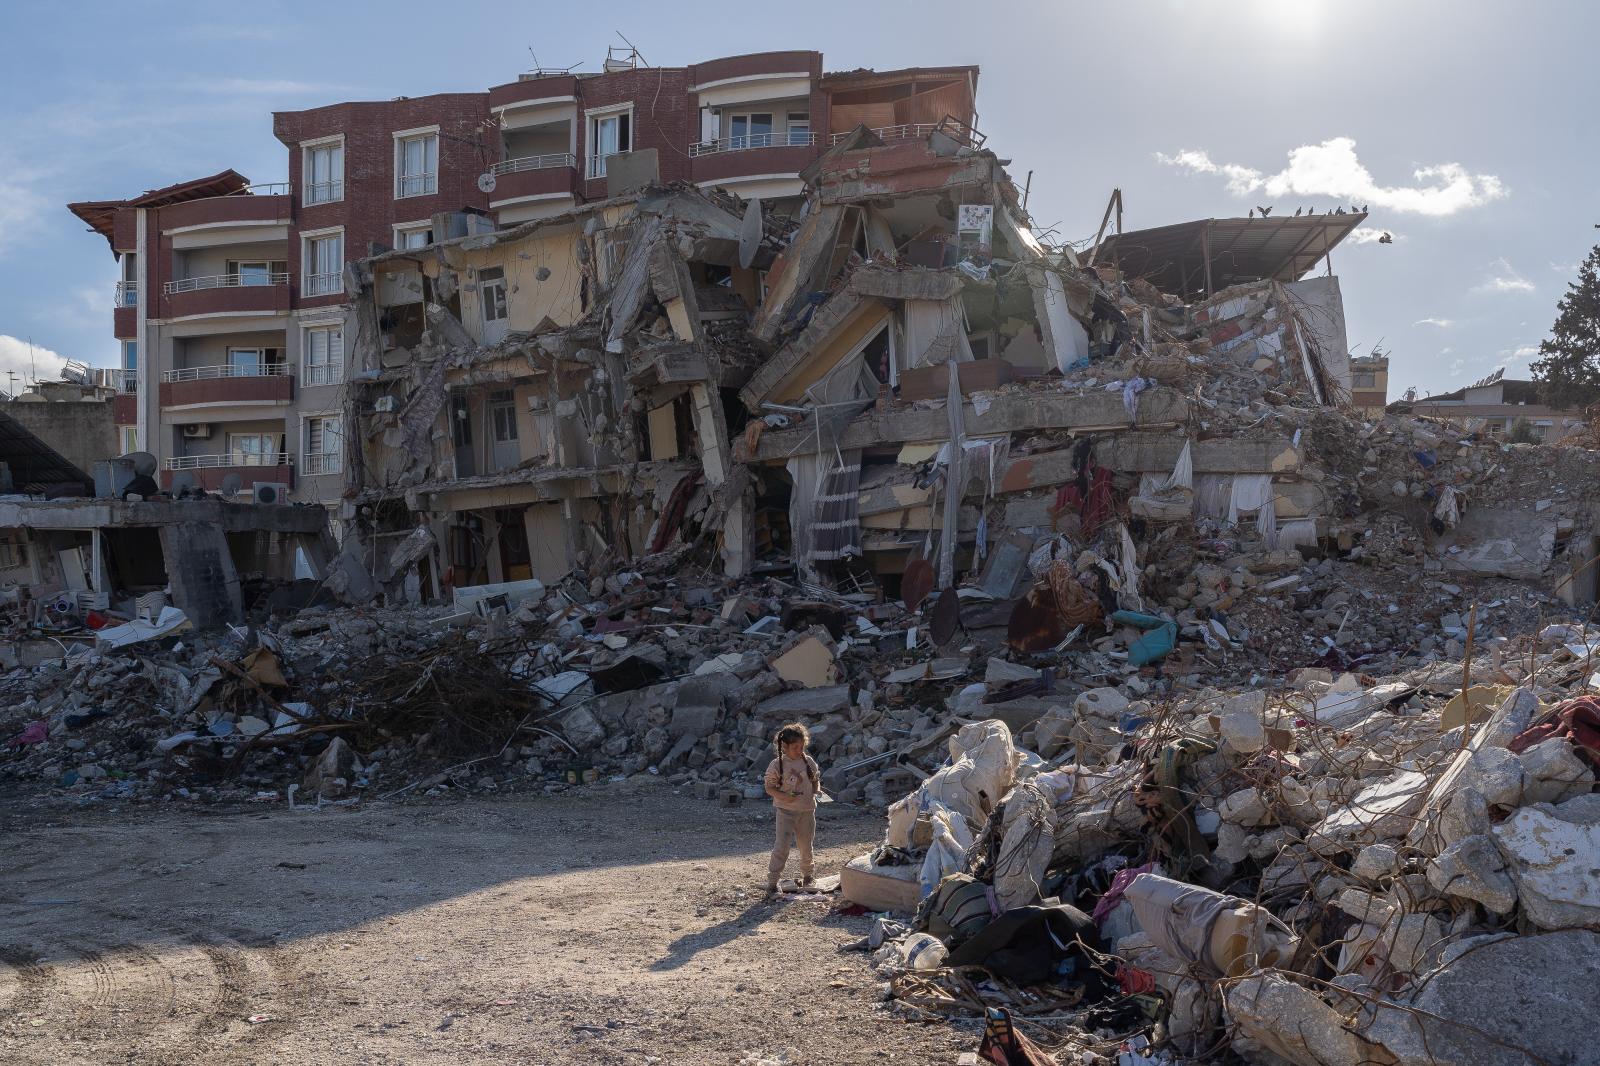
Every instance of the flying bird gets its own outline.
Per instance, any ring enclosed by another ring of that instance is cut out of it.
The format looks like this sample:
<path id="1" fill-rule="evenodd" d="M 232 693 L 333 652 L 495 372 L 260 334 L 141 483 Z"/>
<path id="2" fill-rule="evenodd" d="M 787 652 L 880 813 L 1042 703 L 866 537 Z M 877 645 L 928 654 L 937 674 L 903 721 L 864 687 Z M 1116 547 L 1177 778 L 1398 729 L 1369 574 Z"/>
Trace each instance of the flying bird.
<path id="1" fill-rule="evenodd" d="M 1270 205 L 1266 207 L 1259 207 L 1255 208 L 1262 218 L 1268 217 L 1273 209 Z"/>
<path id="2" fill-rule="evenodd" d="M 1383 244 L 1393 244 L 1393 239 L 1391 235 L 1388 231 L 1384 231 L 1377 242 Z"/>

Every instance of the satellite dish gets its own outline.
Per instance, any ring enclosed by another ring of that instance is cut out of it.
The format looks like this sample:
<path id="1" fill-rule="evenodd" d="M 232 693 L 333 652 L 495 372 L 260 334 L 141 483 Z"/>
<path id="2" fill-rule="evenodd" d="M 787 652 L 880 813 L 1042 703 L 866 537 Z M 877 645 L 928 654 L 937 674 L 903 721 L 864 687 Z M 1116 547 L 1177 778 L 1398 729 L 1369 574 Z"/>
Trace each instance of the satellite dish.
<path id="1" fill-rule="evenodd" d="M 491 172 L 485 172 L 478 177 L 477 182 L 477 186 L 480 191 L 484 193 L 491 193 L 496 189 L 497 181 L 495 174 Z"/>
<path id="2" fill-rule="evenodd" d="M 126 454 L 118 458 L 118 462 L 130 466 L 136 475 L 145 476 L 154 476 L 159 463 L 152 453 L 139 451 Z"/>
<path id="3" fill-rule="evenodd" d="M 752 264 L 763 239 L 764 231 L 760 201 L 756 199 L 750 201 L 746 209 L 740 233 L 739 254 L 740 267 L 748 269 Z"/>
<path id="4" fill-rule="evenodd" d="M 196 481 L 192 472 L 186 471 L 179 471 L 174 473 L 171 480 L 170 489 L 173 495 L 179 495 L 192 490 L 196 487 Z"/>
<path id="5" fill-rule="evenodd" d="M 242 488 L 242 476 L 236 472 L 231 472 L 224 477 L 221 483 L 220 490 L 223 495 L 228 496 L 238 494 Z"/>

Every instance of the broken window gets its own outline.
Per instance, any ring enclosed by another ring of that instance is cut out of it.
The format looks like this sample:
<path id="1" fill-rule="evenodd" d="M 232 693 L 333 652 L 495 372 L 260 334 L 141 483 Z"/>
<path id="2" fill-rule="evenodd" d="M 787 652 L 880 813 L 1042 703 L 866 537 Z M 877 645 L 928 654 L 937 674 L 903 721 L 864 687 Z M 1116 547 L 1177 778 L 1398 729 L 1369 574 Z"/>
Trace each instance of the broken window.
<path id="1" fill-rule="evenodd" d="M 484 268 L 478 272 L 480 294 L 483 317 L 485 322 L 497 322 L 507 318 L 506 290 L 503 269 L 499 267 Z"/>
<path id="2" fill-rule="evenodd" d="M 430 225 L 423 225 L 399 226 L 395 227 L 396 249 L 414 249 L 423 248 L 433 243 L 433 233 Z"/>
<path id="3" fill-rule="evenodd" d="M 0 541 L 0 569 L 9 569 L 24 566 L 27 562 L 26 546 L 21 543 L 9 540 Z"/>
<path id="4" fill-rule="evenodd" d="M 1353 373 L 1352 378 L 1352 387 L 1362 389 L 1370 389 L 1376 387 L 1376 372 L 1368 372 L 1358 371 Z"/>
<path id="5" fill-rule="evenodd" d="M 438 137 L 436 133 L 430 132 L 416 135 L 397 138 L 396 155 L 396 198 L 432 194 L 437 192 L 438 152 Z"/>
<path id="6" fill-rule="evenodd" d="M 592 116 L 590 122 L 590 154 L 588 172 L 590 178 L 606 177 L 606 160 L 610 155 L 631 152 L 631 112 L 624 111 L 619 113 Z"/>

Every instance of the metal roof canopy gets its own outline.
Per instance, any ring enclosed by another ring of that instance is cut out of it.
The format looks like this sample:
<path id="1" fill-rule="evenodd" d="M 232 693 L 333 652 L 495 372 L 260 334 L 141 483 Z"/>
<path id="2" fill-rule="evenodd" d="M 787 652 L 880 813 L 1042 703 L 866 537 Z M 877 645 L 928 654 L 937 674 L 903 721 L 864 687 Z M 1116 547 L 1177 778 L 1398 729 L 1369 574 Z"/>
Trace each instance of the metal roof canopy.
<path id="1" fill-rule="evenodd" d="M 1205 296 L 1237 284 L 1267 279 L 1289 282 L 1303 277 L 1368 216 L 1364 212 L 1285 217 L 1208 219 L 1110 235 L 1102 241 L 1098 256 L 1117 265 L 1127 276 L 1143 278 L 1161 290 L 1188 299 Z"/>

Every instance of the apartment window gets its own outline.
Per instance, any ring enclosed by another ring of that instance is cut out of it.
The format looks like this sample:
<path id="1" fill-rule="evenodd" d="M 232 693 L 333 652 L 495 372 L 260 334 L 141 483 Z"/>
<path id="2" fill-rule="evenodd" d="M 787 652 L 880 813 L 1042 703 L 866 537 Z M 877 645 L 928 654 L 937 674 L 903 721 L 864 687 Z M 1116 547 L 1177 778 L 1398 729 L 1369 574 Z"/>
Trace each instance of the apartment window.
<path id="1" fill-rule="evenodd" d="M 304 185 L 303 204 L 311 205 L 343 200 L 343 143 L 341 139 L 303 146 L 303 171 L 302 178 Z"/>
<path id="2" fill-rule="evenodd" d="M 339 471 L 342 452 L 342 431 L 340 416 L 309 417 L 305 423 L 305 449 L 303 471 L 306 475 L 335 473 Z"/>
<path id="3" fill-rule="evenodd" d="M 117 288 L 116 306 L 133 307 L 137 305 L 137 253 L 129 253 L 121 254 L 122 275 Z"/>
<path id="4" fill-rule="evenodd" d="M 315 296 L 341 293 L 343 289 L 343 264 L 342 231 L 303 235 L 302 264 L 302 296 Z"/>
<path id="5" fill-rule="evenodd" d="M 274 348 L 228 348 L 228 358 L 229 376 L 242 377 L 263 376 L 280 372 L 282 367 L 282 350 Z"/>
<path id="6" fill-rule="evenodd" d="M 810 117 L 808 112 L 789 112 L 787 116 L 787 143 L 791 145 L 806 145 L 810 143 Z"/>
<path id="7" fill-rule="evenodd" d="M 772 144 L 773 124 L 773 116 L 771 112 L 734 114 L 730 117 L 729 149 L 768 147 Z"/>
<path id="8" fill-rule="evenodd" d="M 279 435 L 270 433 L 228 433 L 228 451 L 232 465 L 241 466 L 258 466 L 279 465 Z"/>
<path id="9" fill-rule="evenodd" d="M 227 265 L 227 273 L 238 278 L 237 284 L 241 286 L 264 286 L 272 283 L 275 264 L 269 261 L 229 261 Z"/>
<path id="10" fill-rule="evenodd" d="M 124 455 L 140 450 L 138 444 L 138 433 L 136 425 L 120 427 L 121 450 Z"/>
<path id="11" fill-rule="evenodd" d="M 342 380 L 343 359 L 342 326 L 312 327 L 303 330 L 303 382 L 306 386 L 333 384 Z"/>
<path id="12" fill-rule="evenodd" d="M 1376 372 L 1359 372 L 1353 372 L 1352 379 L 1353 388 L 1370 389 L 1376 387 Z"/>
<path id="13" fill-rule="evenodd" d="M 490 393 L 489 406 L 494 444 L 502 444 L 518 441 L 518 431 L 514 395 L 511 390 L 501 390 Z"/>
<path id="14" fill-rule="evenodd" d="M 436 131 L 396 135 L 396 198 L 433 194 L 437 192 L 438 158 L 438 137 Z"/>
<path id="15" fill-rule="evenodd" d="M 394 226 L 394 244 L 397 249 L 410 249 L 423 248 L 433 243 L 433 235 L 431 225 L 427 223 L 406 224 Z"/>
<path id="16" fill-rule="evenodd" d="M 478 273 L 479 289 L 484 322 L 497 322 L 507 318 L 506 288 L 502 267 L 481 269 Z"/>
<path id="17" fill-rule="evenodd" d="M 122 341 L 123 352 L 122 365 L 124 369 L 131 372 L 137 370 L 138 362 L 138 347 L 136 341 Z"/>
<path id="18" fill-rule="evenodd" d="M 631 109 L 617 112 L 590 116 L 590 125 L 588 177 L 599 178 L 606 175 L 606 160 L 610 155 L 631 152 Z"/>

